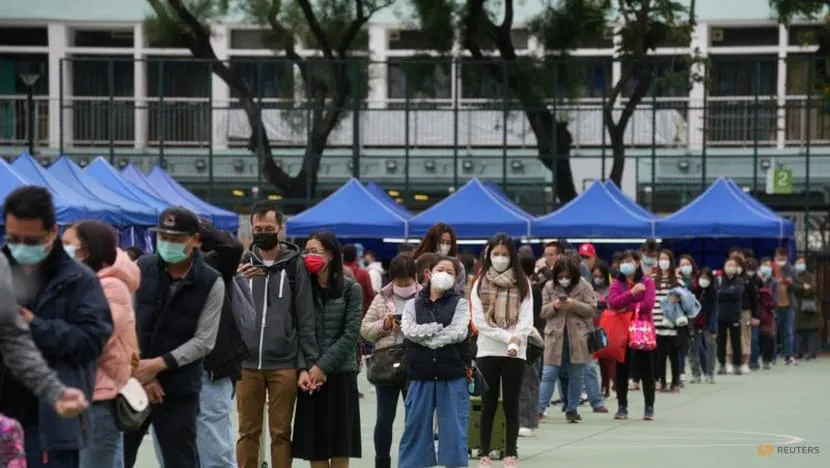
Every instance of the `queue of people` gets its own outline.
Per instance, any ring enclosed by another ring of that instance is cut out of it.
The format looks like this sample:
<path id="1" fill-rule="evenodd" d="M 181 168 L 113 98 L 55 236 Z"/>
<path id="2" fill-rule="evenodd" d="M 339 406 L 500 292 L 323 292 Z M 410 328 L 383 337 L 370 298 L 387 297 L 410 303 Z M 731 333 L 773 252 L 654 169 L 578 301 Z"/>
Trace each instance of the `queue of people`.
<path id="1" fill-rule="evenodd" d="M 464 467 L 474 453 L 479 467 L 491 467 L 496 449 L 505 467 L 519 467 L 519 437 L 532 437 L 540 424 L 550 420 L 557 387 L 565 422 L 580 424 L 583 403 L 595 414 L 610 413 L 605 401 L 617 399 L 616 420 L 629 418 L 629 392 L 642 391 L 645 421 L 656 418 L 656 393 L 679 393 L 687 384 L 714 383 L 716 376 L 768 369 L 779 359 L 789 365 L 818 356 L 820 319 L 816 280 L 802 256 L 789 265 L 787 250 L 777 250 L 773 258 L 756 259 L 751 252 L 733 248 L 721 269 L 698 268 L 690 255 L 676 255 L 650 239 L 641 248 L 615 253 L 610 264 L 599 258 L 594 245 L 584 244 L 571 254 L 558 241 L 545 244 L 542 258 L 503 233 L 488 240 L 479 257 L 460 253 L 454 229 L 443 222 L 432 227 L 418 247 L 403 244 L 386 269 L 373 252 L 340 243 L 332 232 L 314 232 L 301 247 L 284 240 L 284 218 L 277 203 L 264 200 L 251 209 L 252 245 L 248 248 L 183 207 L 164 210 L 155 229 L 156 253 L 118 249 L 116 232 L 108 225 L 90 220 L 58 230 L 52 198 L 44 189 L 25 186 L 9 195 L 3 207 L 7 241 L 0 259 L 0 293 L 16 299 L 16 307 L 0 306 L 0 352 L 3 358 L 0 414 L 20 445 L 12 455 L 32 467 L 132 467 L 150 426 L 161 466 L 260 468 L 263 427 L 268 426 L 272 467 L 290 467 L 293 460 L 307 460 L 313 468 L 344 468 L 366 453 L 361 436 L 359 373 L 365 371 L 378 397 L 372 448 L 376 467 L 392 467 L 396 408 L 402 399 L 406 415 L 396 457 L 400 468 Z M 494 438 L 496 412 L 504 412 L 505 434 Z M 469 424 L 473 399 L 481 399 L 477 425 Z M 468 441 L 470 426 L 479 431 L 475 448 Z M 232 434 L 234 397 L 239 433 Z"/>

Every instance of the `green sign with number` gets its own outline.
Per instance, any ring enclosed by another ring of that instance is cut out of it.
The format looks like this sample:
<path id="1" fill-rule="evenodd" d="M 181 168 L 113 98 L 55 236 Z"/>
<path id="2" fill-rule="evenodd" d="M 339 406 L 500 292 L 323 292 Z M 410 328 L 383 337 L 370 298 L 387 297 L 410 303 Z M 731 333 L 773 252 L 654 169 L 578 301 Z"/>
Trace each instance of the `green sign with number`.
<path id="1" fill-rule="evenodd" d="M 793 194 L 793 174 L 792 169 L 777 168 L 779 169 L 774 169 L 773 176 L 773 194 Z"/>

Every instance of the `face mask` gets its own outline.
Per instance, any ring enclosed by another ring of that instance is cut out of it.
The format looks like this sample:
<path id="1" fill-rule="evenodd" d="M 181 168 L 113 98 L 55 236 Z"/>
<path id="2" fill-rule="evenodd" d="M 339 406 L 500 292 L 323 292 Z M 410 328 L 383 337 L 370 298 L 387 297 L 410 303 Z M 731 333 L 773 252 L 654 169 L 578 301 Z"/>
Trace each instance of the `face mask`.
<path id="1" fill-rule="evenodd" d="M 11 244 L 7 244 L 12 255 L 17 262 L 22 265 L 33 265 L 41 263 L 48 256 L 48 251 L 46 245 L 41 244 L 37 245 L 29 245 L 17 243 Z"/>
<path id="2" fill-rule="evenodd" d="M 692 272 L 692 266 L 690 265 L 682 265 L 680 268 L 681 273 L 685 276 L 690 276 Z"/>
<path id="3" fill-rule="evenodd" d="M 668 270 L 670 266 L 670 261 L 666 260 L 660 260 L 658 264 L 660 269 L 664 271 Z"/>
<path id="4" fill-rule="evenodd" d="M 702 278 L 698 280 L 698 282 L 699 286 L 703 288 L 707 288 L 711 283 L 709 279 L 703 278 Z"/>
<path id="5" fill-rule="evenodd" d="M 569 278 L 559 278 L 558 281 L 559 285 L 565 288 L 569 287 L 571 283 L 571 279 Z"/>
<path id="6" fill-rule="evenodd" d="M 441 293 L 450 289 L 454 286 L 455 282 L 455 278 L 451 274 L 444 272 L 432 272 L 430 280 L 431 289 Z"/>
<path id="7" fill-rule="evenodd" d="M 404 298 L 409 298 L 415 295 L 417 286 L 413 284 L 406 287 L 402 287 L 393 285 L 393 293 L 399 297 Z"/>
<path id="8" fill-rule="evenodd" d="M 438 248 L 438 252 L 440 255 L 445 256 L 449 255 L 451 248 L 452 247 L 448 244 L 439 244 Z"/>
<path id="9" fill-rule="evenodd" d="M 275 248 L 279 243 L 279 238 L 277 233 L 258 233 L 253 235 L 253 244 L 257 247 L 262 250 L 269 251 Z"/>
<path id="10" fill-rule="evenodd" d="M 633 263 L 621 263 L 619 267 L 620 273 L 628 277 L 634 275 L 636 269 Z"/>
<path id="11" fill-rule="evenodd" d="M 308 254 L 303 257 L 304 264 L 307 270 L 311 274 L 317 274 L 322 271 L 325 265 L 325 260 L 323 256 L 319 255 L 312 254 Z"/>
<path id="12" fill-rule="evenodd" d="M 743 269 L 742 267 L 736 267 L 736 273 L 740 275 L 741 273 L 742 275 Z"/>
<path id="13" fill-rule="evenodd" d="M 645 256 L 642 260 L 643 265 L 647 267 L 651 267 L 655 265 L 656 262 L 657 264 L 657 259 L 653 257 Z"/>
<path id="14" fill-rule="evenodd" d="M 724 268 L 724 272 L 728 275 L 735 275 L 737 272 L 737 267 L 731 266 L 730 267 L 726 267 Z"/>
<path id="15" fill-rule="evenodd" d="M 76 252 L 77 250 L 75 246 L 69 244 L 65 244 L 64 243 L 63 248 L 65 252 L 70 258 L 75 259 Z"/>
<path id="16" fill-rule="evenodd" d="M 759 271 L 760 271 L 761 276 L 766 277 L 772 276 L 771 275 L 772 270 L 770 266 L 765 265 L 760 267 Z"/>
<path id="17" fill-rule="evenodd" d="M 490 261 L 491 259 L 491 264 L 495 271 L 500 273 L 506 271 L 510 265 L 510 258 L 506 256 L 502 256 L 492 255 Z"/>
<path id="18" fill-rule="evenodd" d="M 776 260 L 776 262 L 777 266 L 781 267 L 785 267 L 787 265 L 787 261 L 785 260 Z"/>
<path id="19" fill-rule="evenodd" d="M 747 271 L 747 275 L 750 277 L 754 277 L 756 274 L 756 272 L 754 271 Z"/>
<path id="20" fill-rule="evenodd" d="M 594 279 L 593 281 L 595 286 L 603 286 L 604 284 L 605 283 L 603 278 L 601 277 L 594 277 Z"/>
<path id="21" fill-rule="evenodd" d="M 806 270 L 806 264 L 802 263 L 796 263 L 794 267 L 796 272 L 805 272 Z"/>
<path id="22" fill-rule="evenodd" d="M 159 240 L 157 243 L 157 252 L 164 262 L 171 264 L 175 264 L 180 263 L 188 259 L 189 255 L 186 251 L 186 244 L 182 243 Z"/>

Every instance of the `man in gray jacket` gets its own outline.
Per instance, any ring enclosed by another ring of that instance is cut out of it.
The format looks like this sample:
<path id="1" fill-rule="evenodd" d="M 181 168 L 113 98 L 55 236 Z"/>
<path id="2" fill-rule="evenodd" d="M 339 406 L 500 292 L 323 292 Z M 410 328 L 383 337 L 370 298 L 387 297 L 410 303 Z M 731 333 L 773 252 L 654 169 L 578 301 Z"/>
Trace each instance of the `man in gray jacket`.
<path id="1" fill-rule="evenodd" d="M 253 297 L 254 311 L 241 322 L 240 331 L 249 351 L 249 356 L 242 364 L 241 379 L 236 386 L 239 421 L 239 440 L 237 444 L 237 461 L 240 468 L 258 468 L 259 449 L 266 395 L 271 443 L 271 458 L 274 468 L 289 468 L 291 464 L 291 424 L 296 396 L 300 356 L 310 369 L 319 357 L 314 325 L 314 308 L 312 296 L 312 285 L 299 248 L 295 245 L 280 241 L 283 217 L 276 202 L 259 202 L 253 207 L 251 218 L 253 241 L 250 251 L 244 254 L 238 271 L 246 279 Z"/>
<path id="2" fill-rule="evenodd" d="M 31 338 L 28 327 L 21 317 L 13 300 L 0 301 L 0 351 L 4 365 L 17 379 L 31 390 L 39 400 L 50 403 L 60 416 L 67 418 L 77 416 L 89 406 L 83 392 L 77 389 L 65 387 L 59 380 L 56 374 L 48 365 Z M 0 255 L 0 298 L 14 298 L 10 267 L 4 255 Z"/>

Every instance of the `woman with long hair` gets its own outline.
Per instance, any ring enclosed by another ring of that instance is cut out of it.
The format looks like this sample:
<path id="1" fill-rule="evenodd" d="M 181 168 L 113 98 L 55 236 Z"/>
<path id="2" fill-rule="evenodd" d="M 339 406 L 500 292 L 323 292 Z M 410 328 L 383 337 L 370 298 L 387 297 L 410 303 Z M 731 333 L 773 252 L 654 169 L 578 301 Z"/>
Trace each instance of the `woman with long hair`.
<path id="1" fill-rule="evenodd" d="M 451 226 L 445 223 L 436 223 L 426 233 L 414 255 L 414 259 L 418 259 L 423 253 L 433 253 L 442 256 L 447 256 L 458 259 L 459 253 L 456 233 Z M 467 273 L 463 265 L 459 263 L 455 287 L 458 292 L 463 295 L 467 279 Z"/>
<path id="2" fill-rule="evenodd" d="M 431 267 L 427 286 L 414 298 L 405 305 L 400 329 L 406 339 L 409 385 L 405 402 L 406 414 L 403 434 L 400 442 L 398 466 L 402 468 L 420 468 L 439 465 L 453 467 L 463 467 L 468 465 L 468 450 L 467 435 L 469 416 L 468 374 L 474 355 L 467 339 L 470 326 L 468 303 L 454 287 L 460 268 L 458 260 L 452 257 L 440 256 Z M 434 418 L 437 411 L 440 434 L 437 461 L 434 442 Z"/>
<path id="3" fill-rule="evenodd" d="M 361 324 L 362 292 L 357 282 L 344 278 L 341 247 L 332 232 L 324 231 L 312 234 L 306 243 L 304 261 L 307 270 L 311 275 L 315 317 L 315 327 L 320 356 L 316 363 L 305 364 L 302 354 L 298 358 L 299 378 L 292 448 L 292 457 L 310 461 L 312 468 L 345 468 L 349 466 L 349 458 L 361 458 L 361 440 L 357 370 L 357 345 Z"/>
<path id="4" fill-rule="evenodd" d="M 654 282 L 649 276 L 644 274 L 639 252 L 631 250 L 626 250 L 621 257 L 619 265 L 619 273 L 612 283 L 607 299 L 609 308 L 622 313 L 634 312 L 638 314 L 640 320 L 650 322 L 654 327 L 654 320 L 652 312 L 655 302 L 655 287 Z M 619 420 L 628 419 L 628 379 L 631 372 L 636 371 L 642 380 L 642 390 L 645 404 L 644 419 L 649 421 L 654 419 L 655 387 L 654 360 L 655 351 L 638 350 L 628 347 L 625 362 L 617 362 L 616 369 L 616 382 L 618 410 L 614 418 Z"/>
<path id="5" fill-rule="evenodd" d="M 704 377 L 709 384 L 715 383 L 714 373 L 716 356 L 716 337 L 718 332 L 717 313 L 717 284 L 714 280 L 714 275 L 710 267 L 703 267 L 692 286 L 692 291 L 700 304 L 702 309 L 693 323 L 694 333 L 694 343 L 690 356 L 690 360 L 693 376 L 691 383 L 701 383 Z"/>
<path id="6" fill-rule="evenodd" d="M 654 276 L 655 290 L 655 303 L 652 310 L 657 338 L 656 369 L 656 374 L 661 391 L 675 393 L 680 391 L 679 346 L 679 341 L 687 342 L 683 338 L 688 338 L 688 331 L 677 326 L 663 313 L 662 302 L 669 296 L 669 292 L 675 287 L 682 286 L 681 280 L 677 275 L 672 252 L 667 249 L 662 249 L 658 257 L 658 269 Z M 666 373 L 666 363 L 668 359 L 671 371 L 670 388 L 667 384 Z M 681 333 L 685 332 L 686 336 L 680 337 Z"/>
<path id="7" fill-rule="evenodd" d="M 104 348 L 98 361 L 93 403 L 87 413 L 87 432 L 90 442 L 80 452 L 80 468 L 114 467 L 121 458 L 121 434 L 116 423 L 116 397 L 138 366 L 138 353 L 135 317 L 132 298 L 140 283 L 140 272 L 138 266 L 132 261 L 127 253 L 117 248 L 117 236 L 112 227 L 98 221 L 85 221 L 69 227 L 64 232 L 62 238 L 66 254 L 87 265 L 97 274 L 110 307 L 113 324 L 113 333 Z"/>
<path id="8" fill-rule="evenodd" d="M 481 271 L 472 289 L 471 300 L 473 320 L 478 330 L 476 365 L 490 388 L 482 396 L 482 405 L 480 425 L 480 467 L 489 467 L 492 463 L 489 456 L 493 425 L 501 391 L 506 425 L 506 446 L 503 460 L 504 466 L 509 468 L 518 466 L 517 440 L 519 429 L 519 401 L 522 379 L 524 375 L 528 336 L 533 326 L 533 303 L 530 283 L 522 269 L 513 239 L 505 234 L 498 234 L 488 242 L 486 249 L 488 255 L 483 259 Z"/>
<path id="9" fill-rule="evenodd" d="M 401 329 L 401 319 L 405 304 L 419 293 L 423 287 L 417 283 L 415 260 L 408 256 L 398 255 L 390 263 L 389 268 L 391 279 L 374 298 L 362 322 L 361 334 L 365 339 L 374 343 L 375 360 L 373 365 L 389 367 L 382 370 L 384 375 L 394 375 L 402 377 L 388 382 L 374 381 L 377 397 L 377 415 L 374 434 L 376 468 L 391 468 L 390 452 L 393 438 L 393 426 L 396 414 L 399 395 L 406 399 L 405 373 L 397 372 L 394 366 L 402 364 L 389 359 L 383 360 L 384 350 L 390 351 L 394 348 L 399 349 L 403 346 L 404 339 Z"/>

